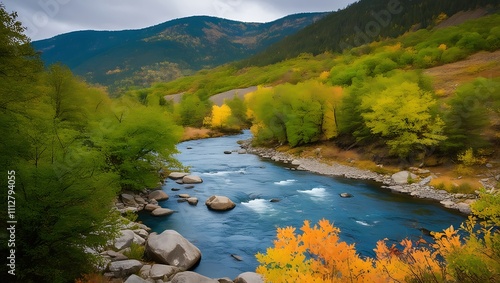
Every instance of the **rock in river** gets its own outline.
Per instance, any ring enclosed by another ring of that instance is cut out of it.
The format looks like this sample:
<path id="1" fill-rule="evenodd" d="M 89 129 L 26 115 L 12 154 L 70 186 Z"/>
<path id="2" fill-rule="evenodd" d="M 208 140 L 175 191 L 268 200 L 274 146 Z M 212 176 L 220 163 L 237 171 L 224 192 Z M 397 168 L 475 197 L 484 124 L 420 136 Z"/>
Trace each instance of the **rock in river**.
<path id="1" fill-rule="evenodd" d="M 168 177 L 173 180 L 181 179 L 186 176 L 190 174 L 183 172 L 173 172 L 171 173 L 170 173 Z"/>
<path id="2" fill-rule="evenodd" d="M 174 211 L 166 208 L 161 208 L 161 207 L 156 209 L 151 212 L 151 215 L 156 216 L 163 216 L 170 215 L 174 213 Z"/>
<path id="3" fill-rule="evenodd" d="M 351 198 L 354 196 L 352 194 L 348 193 L 340 193 L 339 195 L 343 198 Z"/>
<path id="4" fill-rule="evenodd" d="M 153 199 L 158 201 L 159 200 L 167 200 L 169 197 L 164 191 L 160 190 L 156 190 L 151 192 L 150 192 L 148 197 L 150 200 Z"/>
<path id="5" fill-rule="evenodd" d="M 234 202 L 233 202 L 227 197 L 223 196 L 219 196 L 213 195 L 207 199 L 205 203 L 208 208 L 212 210 L 221 211 L 231 210 L 232 209 L 236 206 Z"/>
<path id="6" fill-rule="evenodd" d="M 146 251 L 153 259 L 159 263 L 165 264 L 178 267 L 183 270 L 188 270 L 197 264 L 201 258 L 201 253 L 199 249 L 177 232 L 173 230 L 166 230 L 160 234 L 153 233 L 149 236 L 146 247 Z"/>
<path id="7" fill-rule="evenodd" d="M 191 175 L 187 175 L 182 178 L 182 182 L 185 184 L 193 184 L 202 183 L 203 181 L 199 176 Z"/>

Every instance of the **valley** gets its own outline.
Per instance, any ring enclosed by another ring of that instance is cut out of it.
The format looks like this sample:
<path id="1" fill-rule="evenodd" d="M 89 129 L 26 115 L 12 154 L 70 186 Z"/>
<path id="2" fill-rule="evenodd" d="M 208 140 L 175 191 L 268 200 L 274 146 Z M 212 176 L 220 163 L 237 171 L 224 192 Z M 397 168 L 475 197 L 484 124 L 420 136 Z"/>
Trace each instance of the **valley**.
<path id="1" fill-rule="evenodd" d="M 107 31 L 75 31 L 32 43 L 16 12 L 9 12 L 0 4 L 0 146 L 2 172 L 15 172 L 15 190 L 1 191 L 4 199 L 15 197 L 15 252 L 1 248 L 5 254 L 15 254 L 15 276 L 6 272 L 14 282 L 88 283 L 93 282 L 250 282 L 496 282 L 500 280 L 500 233 L 500 17 L 498 1 L 359 0 L 338 11 L 294 14 L 266 23 L 241 22 L 208 16 L 190 16 L 135 30 Z M 8 224 L 14 215 L 0 217 Z"/>

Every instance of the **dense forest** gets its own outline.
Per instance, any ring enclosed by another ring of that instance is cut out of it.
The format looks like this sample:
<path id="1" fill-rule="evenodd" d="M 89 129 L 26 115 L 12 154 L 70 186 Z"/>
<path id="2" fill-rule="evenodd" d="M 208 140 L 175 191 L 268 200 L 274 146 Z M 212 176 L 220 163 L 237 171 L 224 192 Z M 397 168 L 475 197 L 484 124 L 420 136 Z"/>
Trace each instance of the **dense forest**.
<path id="1" fill-rule="evenodd" d="M 105 90 L 90 86 L 74 77 L 67 67 L 54 65 L 45 70 L 40 60 L 24 34 L 24 29 L 14 14 L 9 14 L 0 6 L 0 85 L 0 133 L 1 171 L 5 178 L 9 174 L 9 195 L 7 195 L 7 183 L 3 183 L 2 198 L 14 204 L 15 210 L 11 213 L 2 213 L 2 222 L 17 220 L 14 245 L 2 245 L 2 255 L 8 255 L 11 248 L 15 250 L 15 270 L 18 282 L 71 282 L 85 273 L 93 271 L 98 259 L 89 249 L 96 251 L 116 236 L 117 216 L 109 210 L 119 190 L 133 190 L 157 187 L 162 178 L 159 172 L 165 167 L 173 168 L 181 166 L 172 156 L 176 151 L 175 147 L 183 130 L 174 124 L 169 114 L 157 107 L 147 107 L 131 99 L 110 100 Z M 7 264 L 2 264 L 2 277 L 7 274 Z"/>
<path id="2" fill-rule="evenodd" d="M 474 168 L 495 154 L 500 144 L 500 83 L 495 62 L 470 66 L 467 72 L 473 78 L 465 80 L 451 92 L 436 88 L 432 79 L 421 70 L 463 60 L 474 54 L 494 54 L 500 47 L 500 14 L 493 14 L 455 26 L 417 30 L 392 39 L 382 40 L 335 53 L 311 51 L 284 61 L 262 67 L 228 64 L 171 82 L 156 84 L 148 88 L 130 90 L 117 98 L 110 98 L 105 88 L 91 85 L 74 76 L 67 67 L 57 64 L 44 68 L 15 13 L 9 13 L 0 6 L 0 151 L 1 172 L 11 181 L 2 192 L 2 199 L 15 201 L 15 213 L 2 214 L 2 222 L 21 220 L 15 226 L 15 260 L 18 282 L 72 282 L 83 274 L 96 272 L 95 268 L 100 262 L 95 253 L 115 238 L 120 221 L 119 214 L 109 210 L 118 192 L 157 188 L 169 170 L 185 168 L 173 157 L 184 127 L 204 127 L 230 134 L 250 127 L 256 145 L 298 147 L 327 142 L 344 149 L 354 149 L 370 153 L 369 158 L 388 163 L 404 161 L 405 166 L 422 163 L 429 166 L 444 158 L 456 163 L 456 169 L 461 175 L 474 174 Z M 290 278 L 313 282 L 498 282 L 500 274 L 499 193 L 482 191 L 472 208 L 474 213 L 458 232 L 452 228 L 434 234 L 436 241 L 429 245 L 402 240 L 400 249 L 388 247 L 382 239 L 375 248 L 377 258 L 360 258 L 354 247 L 338 240 L 340 230 L 324 220 L 313 226 L 307 221 L 298 235 L 292 227 L 278 229 L 275 246 L 256 256 L 261 264 L 257 270 L 270 282 L 290 282 Z M 210 97 L 220 92 L 248 86 L 258 86 L 257 90 L 243 98 L 236 96 L 220 105 L 212 104 Z M 425 2 L 435 11 L 453 12 L 467 1 Z M 435 24 L 434 14 L 420 13 L 421 9 L 413 8 L 407 17 L 423 16 L 422 24 Z M 409 29 L 404 26 L 382 37 L 396 36 Z M 184 93 L 179 103 L 172 102 L 167 95 Z M 491 70 L 490 78 L 476 75 L 480 70 Z M 2 245 L 2 254 L 9 254 L 9 247 Z M 350 6 L 367 5 L 368 1 L 362 1 Z M 7 274 L 8 265 L 3 264 L 2 273 Z M 486 3 L 473 1 L 470 7 Z M 413 24 L 415 19 L 411 18 L 404 23 Z"/>
<path id="3" fill-rule="evenodd" d="M 417 1 L 407 0 L 395 0 L 391 1 L 381 0 L 372 0 L 370 1 L 359 1 L 350 5 L 345 9 L 334 12 L 321 20 L 271 46 L 267 50 L 241 62 L 241 66 L 252 65 L 262 66 L 298 56 L 302 53 L 320 54 L 324 52 L 339 52 L 382 39 L 398 37 L 406 32 L 423 28 L 431 28 L 437 25 L 444 19 L 458 12 L 472 10 L 480 7 L 495 10 L 499 7 L 497 1 L 491 0 L 473 0 L 443 1 L 421 0 Z"/>

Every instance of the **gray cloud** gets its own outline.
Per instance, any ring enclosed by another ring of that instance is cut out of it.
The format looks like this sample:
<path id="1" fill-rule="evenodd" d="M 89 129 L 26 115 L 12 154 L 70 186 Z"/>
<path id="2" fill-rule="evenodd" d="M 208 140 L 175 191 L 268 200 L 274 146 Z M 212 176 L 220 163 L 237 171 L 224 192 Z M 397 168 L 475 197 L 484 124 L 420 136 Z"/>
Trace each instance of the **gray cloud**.
<path id="1" fill-rule="evenodd" d="M 207 15 L 248 22 L 269 22 L 290 14 L 305 12 L 333 11 L 346 6 L 356 0 L 340 0 L 334 1 L 314 0 L 209 0 L 90 0 L 30 0 L 26 1 L 10 1 L 4 4 L 8 11 L 17 11 L 19 19 L 28 28 L 27 35 L 34 40 L 52 37 L 58 34 L 79 30 L 112 30 L 135 29 L 147 27 L 173 19 L 196 15 Z"/>

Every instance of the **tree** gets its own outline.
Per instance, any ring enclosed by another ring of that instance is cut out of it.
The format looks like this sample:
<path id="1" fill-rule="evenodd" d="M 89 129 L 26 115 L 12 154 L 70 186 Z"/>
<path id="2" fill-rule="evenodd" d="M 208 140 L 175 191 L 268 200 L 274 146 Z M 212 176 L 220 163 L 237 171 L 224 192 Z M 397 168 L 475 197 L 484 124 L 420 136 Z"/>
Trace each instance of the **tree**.
<path id="1" fill-rule="evenodd" d="M 370 129 L 373 134 L 378 134 L 385 139 L 392 153 L 397 155 L 402 158 L 408 157 L 412 151 L 422 151 L 427 147 L 436 146 L 446 137 L 442 135 L 444 123 L 440 118 L 432 115 L 432 108 L 436 102 L 430 93 L 421 90 L 417 84 L 405 82 L 398 86 L 392 87 L 378 94 L 373 94 L 364 98 L 362 102 L 362 108 L 366 110 L 362 115 L 366 125 Z"/>
<path id="2" fill-rule="evenodd" d="M 288 142 L 292 147 L 312 142 L 331 139 L 337 135 L 336 106 L 342 94 L 342 89 L 338 87 L 330 87 L 314 81 L 309 81 L 295 85 L 287 84 L 281 85 L 272 89 L 268 88 L 260 88 L 255 92 L 247 96 L 246 101 L 253 124 L 252 129 L 257 141 L 275 142 L 282 143 Z"/>
<path id="3" fill-rule="evenodd" d="M 229 120 L 232 114 L 231 108 L 228 105 L 224 104 L 220 106 L 214 105 L 212 107 L 212 111 L 211 116 L 206 120 L 208 120 L 206 124 L 213 128 L 220 129 L 225 129 L 229 127 Z"/>
<path id="4" fill-rule="evenodd" d="M 267 249 L 266 254 L 257 253 L 256 257 L 260 264 L 257 269 L 258 273 L 262 274 L 267 282 L 281 283 L 290 282 L 377 282 L 377 275 L 373 271 L 373 261 L 369 259 L 362 259 L 356 252 L 354 245 L 350 245 L 339 240 L 339 229 L 330 224 L 327 220 L 320 220 L 318 225 L 311 227 L 309 221 L 305 221 L 301 229 L 302 234 L 297 235 L 293 227 L 277 228 L 277 238 L 274 242 L 274 247 Z"/>
<path id="5" fill-rule="evenodd" d="M 444 120 L 446 124 L 444 131 L 448 138 L 443 144 L 442 149 L 448 153 L 455 154 L 468 148 L 477 149 L 489 146 L 488 141 L 484 135 L 485 131 L 490 124 L 490 117 L 498 116 L 500 113 L 500 96 L 499 91 L 500 83 L 498 79 L 492 79 L 478 78 L 472 82 L 463 85 L 458 88 L 455 96 L 452 97 L 447 104 L 447 109 L 444 116 Z"/>
<path id="6" fill-rule="evenodd" d="M 201 100 L 199 96 L 195 94 L 184 94 L 179 104 L 176 105 L 175 113 L 177 114 L 179 124 L 186 126 L 198 127 L 202 127 L 203 125 L 204 118 L 208 116 L 211 109 L 211 105 L 210 101 L 206 100 Z"/>
<path id="7" fill-rule="evenodd" d="M 159 107 L 148 107 L 124 99 L 120 102 L 121 107 L 116 107 L 114 117 L 106 121 L 107 126 L 96 128 L 92 134 L 92 143 L 104 153 L 110 170 L 117 173 L 120 178 L 120 185 L 122 189 L 141 190 L 145 188 L 155 188 L 161 180 L 160 172 L 166 167 L 180 167 L 179 163 L 173 156 L 177 151 L 175 146 L 180 139 L 183 129 L 175 124 L 170 114 L 164 111 Z"/>
<path id="8" fill-rule="evenodd" d="M 471 215 L 468 220 L 461 225 L 460 232 L 451 226 L 443 231 L 433 233 L 435 243 L 429 244 L 423 239 L 413 242 L 407 238 L 388 247 L 385 239 L 378 241 L 375 249 L 376 257 L 360 257 L 357 253 L 355 247 L 339 240 L 340 230 L 325 220 L 320 220 L 318 224 L 311 227 L 309 221 L 305 221 L 301 229 L 302 234 L 297 234 L 294 227 L 278 228 L 274 246 L 267 249 L 265 254 L 259 253 L 255 256 L 260 264 L 256 271 L 264 276 L 266 282 L 391 282 L 497 282 L 500 278 L 500 235 L 496 221 L 483 221 L 479 222 Z M 498 209 L 485 211 L 484 208 L 494 206 L 498 201 L 498 194 L 485 199 L 485 203 L 478 206 L 488 217 L 493 215 L 498 221 Z"/>

